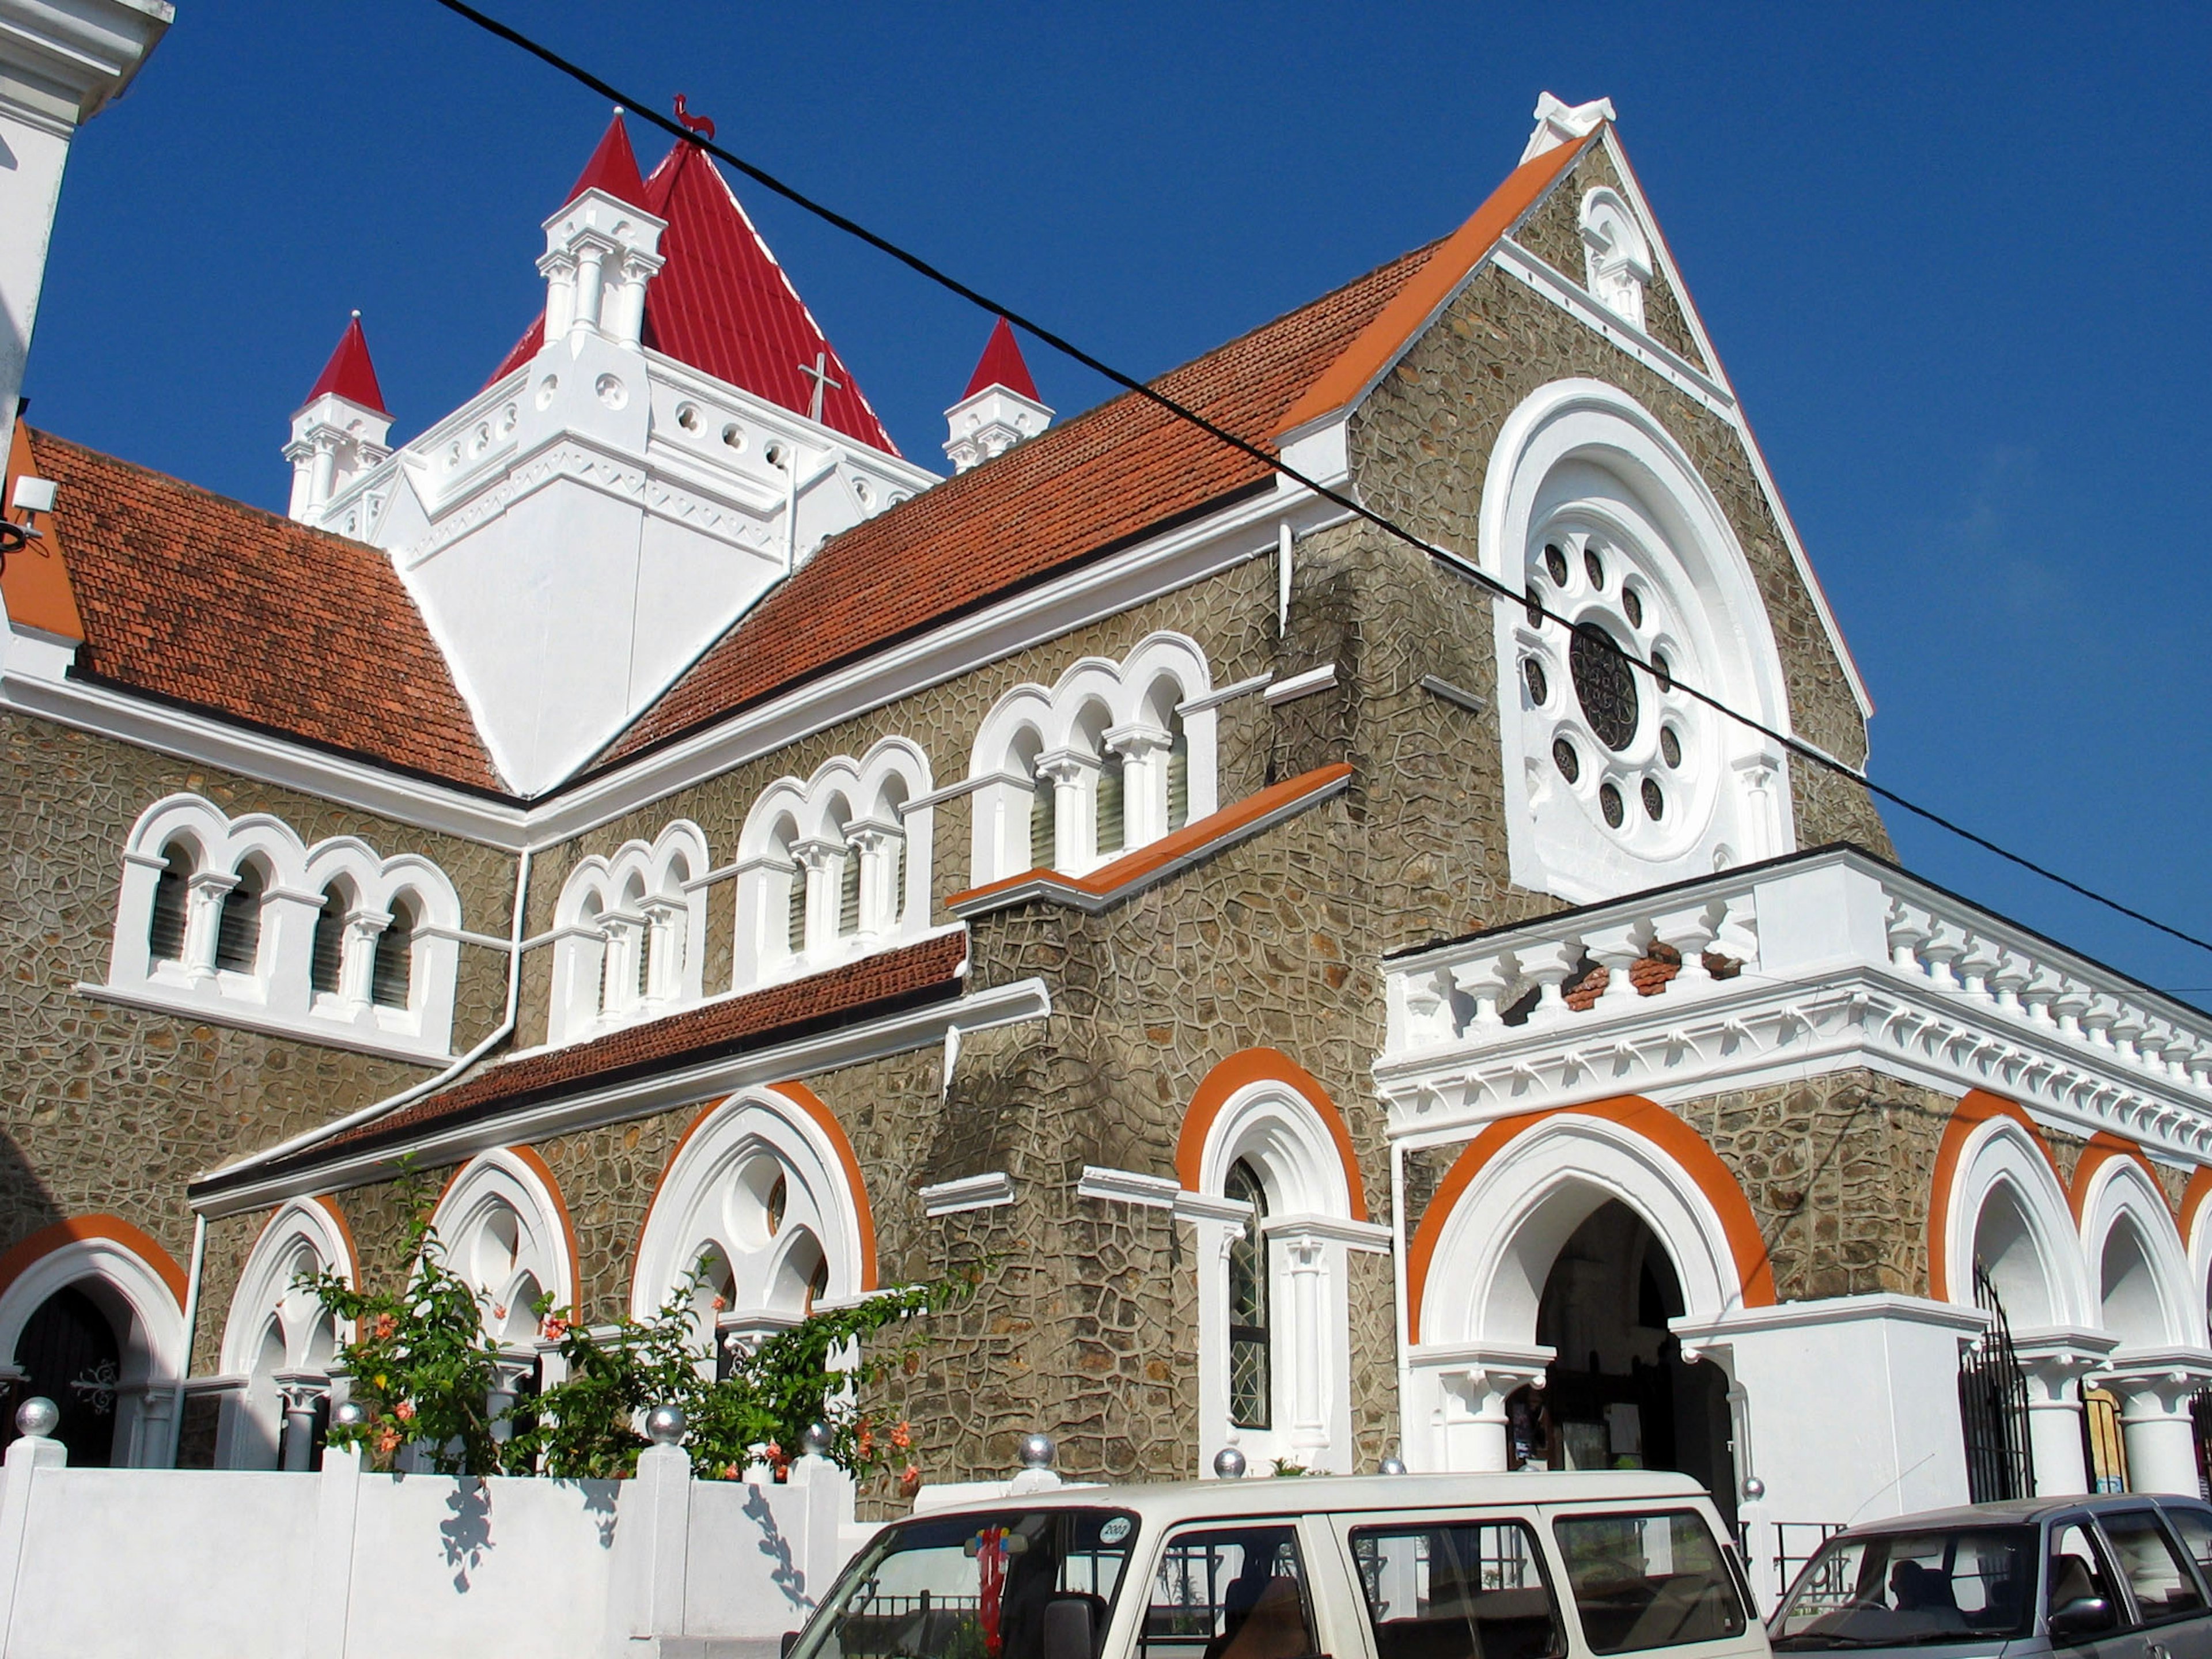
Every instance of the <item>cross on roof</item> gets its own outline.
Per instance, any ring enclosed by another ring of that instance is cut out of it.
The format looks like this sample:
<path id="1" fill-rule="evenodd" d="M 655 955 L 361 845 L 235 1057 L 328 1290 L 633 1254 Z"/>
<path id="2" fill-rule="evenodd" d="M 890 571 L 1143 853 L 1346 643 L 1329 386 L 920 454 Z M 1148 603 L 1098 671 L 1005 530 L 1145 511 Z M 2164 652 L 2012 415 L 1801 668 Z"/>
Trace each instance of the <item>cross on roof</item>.
<path id="1" fill-rule="evenodd" d="M 818 352 L 812 366 L 803 364 L 799 366 L 799 372 L 814 380 L 809 410 L 809 418 L 818 423 L 822 421 L 824 395 L 828 389 L 842 389 L 842 384 L 832 378 L 827 369 L 827 352 Z"/>

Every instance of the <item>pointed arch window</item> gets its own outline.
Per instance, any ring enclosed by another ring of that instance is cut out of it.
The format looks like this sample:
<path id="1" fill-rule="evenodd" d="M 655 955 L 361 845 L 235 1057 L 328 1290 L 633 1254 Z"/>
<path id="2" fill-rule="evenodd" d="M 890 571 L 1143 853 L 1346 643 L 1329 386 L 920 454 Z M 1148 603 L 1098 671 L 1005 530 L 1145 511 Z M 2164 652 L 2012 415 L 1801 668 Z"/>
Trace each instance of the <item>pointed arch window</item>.
<path id="1" fill-rule="evenodd" d="M 152 961 L 181 962 L 185 945 L 190 878 L 195 871 L 191 852 L 183 843 L 173 843 L 166 851 L 164 865 L 156 882 L 149 932 L 149 951 Z"/>
<path id="2" fill-rule="evenodd" d="M 221 908 L 215 964 L 221 970 L 246 974 L 256 971 L 261 939 L 261 910 L 267 878 L 258 862 L 249 861 L 239 870 L 235 883 L 223 896 Z"/>
<path id="3" fill-rule="evenodd" d="M 1097 776 L 1095 821 L 1095 852 L 1101 860 L 1115 856 L 1123 850 L 1126 797 L 1124 756 L 1110 751 L 1103 757 Z"/>
<path id="4" fill-rule="evenodd" d="M 376 937 L 372 975 L 372 1000 L 377 1006 L 404 1009 L 410 1006 L 411 988 L 412 944 L 418 921 L 411 901 L 404 896 L 392 902 L 390 924 Z"/>
<path id="5" fill-rule="evenodd" d="M 1264 1229 L 1267 1205 L 1264 1186 L 1249 1164 L 1241 1158 L 1233 1164 L 1223 1186 L 1225 1198 L 1250 1205 L 1252 1212 L 1231 1244 L 1228 1261 L 1229 1365 L 1231 1419 L 1237 1428 L 1271 1428 L 1272 1391 L 1267 1248 Z"/>
<path id="6" fill-rule="evenodd" d="M 1190 775 L 1190 754 L 1188 737 L 1179 710 L 1170 714 L 1168 769 L 1166 828 L 1171 833 L 1186 826 L 1189 821 Z"/>
<path id="7" fill-rule="evenodd" d="M 790 955 L 798 956 L 805 950 L 805 920 L 807 903 L 808 872 L 803 863 L 794 860 L 789 875 L 786 923 L 786 945 Z"/>
<path id="8" fill-rule="evenodd" d="M 1040 774 L 1034 779 L 1030 817 L 1030 848 L 1032 866 L 1042 869 L 1052 867 L 1055 862 L 1057 834 L 1055 785 L 1048 776 Z"/>
<path id="9" fill-rule="evenodd" d="M 848 938 L 857 933 L 860 927 L 861 860 L 860 850 L 857 844 L 848 842 L 840 866 L 838 933 L 841 938 Z"/>

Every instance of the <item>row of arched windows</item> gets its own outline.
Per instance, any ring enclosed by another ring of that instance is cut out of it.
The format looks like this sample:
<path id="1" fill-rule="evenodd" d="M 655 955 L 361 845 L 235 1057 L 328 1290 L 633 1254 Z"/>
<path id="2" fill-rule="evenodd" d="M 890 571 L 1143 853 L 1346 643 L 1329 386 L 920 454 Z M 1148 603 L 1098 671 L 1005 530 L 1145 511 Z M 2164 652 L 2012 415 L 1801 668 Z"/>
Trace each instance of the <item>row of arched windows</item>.
<path id="1" fill-rule="evenodd" d="M 453 884 L 433 863 L 412 855 L 384 859 L 355 837 L 335 837 L 307 848 L 283 821 L 262 813 L 234 819 L 200 796 L 169 796 L 142 815 L 127 844 L 108 987 L 131 1000 L 228 1014 L 240 1023 L 427 1058 L 444 1054 L 449 1036 L 461 912 Z"/>

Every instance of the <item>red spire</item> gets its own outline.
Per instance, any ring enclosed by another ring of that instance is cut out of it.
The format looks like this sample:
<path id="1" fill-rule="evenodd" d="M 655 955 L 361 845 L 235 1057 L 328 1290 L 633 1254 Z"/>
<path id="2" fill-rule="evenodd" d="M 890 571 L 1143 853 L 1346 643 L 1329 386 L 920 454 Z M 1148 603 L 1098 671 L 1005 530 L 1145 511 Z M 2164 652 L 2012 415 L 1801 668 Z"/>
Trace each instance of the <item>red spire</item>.
<path id="1" fill-rule="evenodd" d="M 963 399 L 994 385 L 1003 386 L 1034 402 L 1041 402 L 1015 336 L 1006 317 L 999 317 L 964 394 Z"/>
<path id="2" fill-rule="evenodd" d="M 305 401 L 311 403 L 326 394 L 333 394 L 388 416 L 361 324 L 359 311 L 355 311 L 346 330 Z"/>
<path id="3" fill-rule="evenodd" d="M 622 112 L 617 107 L 608 129 L 581 173 L 564 200 L 572 201 L 587 189 L 595 188 L 633 207 L 645 209 L 645 190 L 641 175 L 628 136 Z"/>

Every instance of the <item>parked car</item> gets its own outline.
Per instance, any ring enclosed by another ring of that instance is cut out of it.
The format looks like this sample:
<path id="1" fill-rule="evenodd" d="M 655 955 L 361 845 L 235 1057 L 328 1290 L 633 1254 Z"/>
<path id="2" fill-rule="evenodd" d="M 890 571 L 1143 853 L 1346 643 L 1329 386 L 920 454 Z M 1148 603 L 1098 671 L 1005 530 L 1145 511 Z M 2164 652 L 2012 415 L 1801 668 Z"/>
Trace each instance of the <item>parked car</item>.
<path id="1" fill-rule="evenodd" d="M 1772 1645 L 1780 1655 L 1850 1650 L 1856 1656 L 1910 1651 L 1913 1659 L 2087 1655 L 2089 1659 L 2212 1659 L 2212 1507 L 2190 1498 L 2139 1494 L 2110 1494 L 1985 1504 L 1890 1519 L 1848 1530 L 1828 1540 L 1797 1576 L 1767 1625 Z"/>
<path id="2" fill-rule="evenodd" d="M 1077 1487 L 917 1516 L 886 1527 L 857 1555 L 787 1651 L 793 1659 L 1595 1659 L 1666 1651 L 1686 1659 L 1765 1659 L 1767 1649 L 1736 1557 L 1703 1490 L 1680 1475 L 1627 1473 L 1286 1478 L 1121 1487 Z"/>

